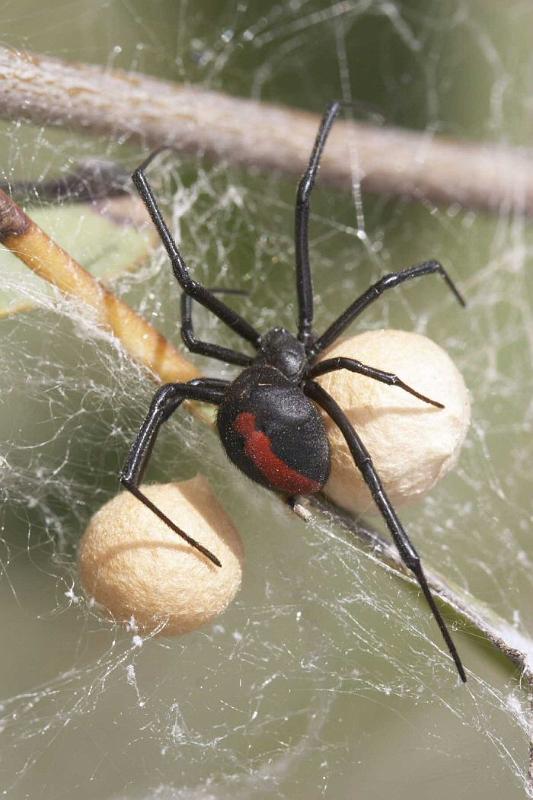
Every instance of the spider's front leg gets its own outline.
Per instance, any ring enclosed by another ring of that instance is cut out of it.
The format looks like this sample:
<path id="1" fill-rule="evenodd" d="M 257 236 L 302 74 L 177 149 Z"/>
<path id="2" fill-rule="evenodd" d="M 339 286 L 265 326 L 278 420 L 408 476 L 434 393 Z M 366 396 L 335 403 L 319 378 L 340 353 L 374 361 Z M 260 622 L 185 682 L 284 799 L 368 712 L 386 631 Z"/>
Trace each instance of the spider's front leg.
<path id="1" fill-rule="evenodd" d="M 322 155 L 331 129 L 341 107 L 341 103 L 336 101 L 329 104 L 324 112 L 309 160 L 307 168 L 298 185 L 295 210 L 295 241 L 296 283 L 298 303 L 298 338 L 307 348 L 311 342 L 314 311 L 312 278 L 309 257 L 309 226 L 310 198 L 318 172 Z"/>
<path id="2" fill-rule="evenodd" d="M 385 275 L 371 286 L 346 309 L 326 330 L 315 342 L 310 349 L 309 355 L 312 361 L 316 360 L 320 353 L 330 346 L 363 311 L 380 297 L 384 292 L 396 287 L 407 281 L 423 276 L 437 273 L 441 275 L 450 290 L 462 306 L 466 305 L 465 300 L 443 266 L 437 260 L 429 260 L 403 270 Z"/>
<path id="3" fill-rule="evenodd" d="M 186 264 L 166 223 L 146 174 L 146 170 L 155 156 L 163 150 L 172 148 L 163 147 L 153 152 L 133 173 L 132 180 L 155 226 L 169 257 L 175 277 L 184 292 L 201 304 L 213 313 L 235 332 L 255 347 L 259 347 L 260 335 L 247 321 L 216 297 L 214 293 L 193 279 Z"/>
<path id="4" fill-rule="evenodd" d="M 139 487 L 152 452 L 157 436 L 162 425 L 179 406 L 187 399 L 206 402 L 218 405 L 222 402 L 227 381 L 205 378 L 185 383 L 167 384 L 161 387 L 154 396 L 148 413 L 131 448 L 125 464 L 120 474 L 120 483 L 166 524 L 172 530 L 216 565 L 221 566 L 219 559 L 176 525 L 140 491 Z"/>
<path id="5" fill-rule="evenodd" d="M 339 428 L 347 443 L 355 463 L 371 492 L 373 498 L 388 527 L 403 562 L 414 574 L 438 625 L 462 681 L 466 682 L 465 670 L 445 622 L 436 604 L 428 584 L 417 552 L 412 544 L 383 488 L 381 481 L 373 465 L 371 457 L 363 443 L 339 405 L 335 401 L 318 383 L 308 380 L 304 387 L 305 393 L 326 411 Z"/>

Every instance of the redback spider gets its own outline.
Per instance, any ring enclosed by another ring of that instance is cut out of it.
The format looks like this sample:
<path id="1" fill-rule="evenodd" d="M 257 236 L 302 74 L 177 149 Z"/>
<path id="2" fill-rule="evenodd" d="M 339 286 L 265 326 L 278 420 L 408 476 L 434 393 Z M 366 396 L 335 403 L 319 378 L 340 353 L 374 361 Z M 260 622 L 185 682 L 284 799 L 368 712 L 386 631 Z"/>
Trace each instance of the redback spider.
<path id="1" fill-rule="evenodd" d="M 248 477 L 272 490 L 282 493 L 292 503 L 297 496 L 315 493 L 322 489 L 330 473 L 330 448 L 318 406 L 324 410 L 338 426 L 388 528 L 404 563 L 414 574 L 435 618 L 462 681 L 466 681 L 465 671 L 453 641 L 430 590 L 418 555 L 387 496 L 368 451 L 339 405 L 314 379 L 328 372 L 345 369 L 399 388 L 438 408 L 443 406 L 416 391 L 395 375 L 371 367 L 349 358 L 335 358 L 318 361 L 319 357 L 363 311 L 386 291 L 417 277 L 439 273 L 462 306 L 465 301 L 439 261 L 430 260 L 384 276 L 364 292 L 318 337 L 313 332 L 313 291 L 309 260 L 308 231 L 310 198 L 327 138 L 342 105 L 335 101 L 327 107 L 321 122 L 307 168 L 298 186 L 295 213 L 295 246 L 298 331 L 296 336 L 282 328 L 275 328 L 262 335 L 243 318 L 192 277 L 164 220 L 145 172 L 158 150 L 151 154 L 133 174 L 132 180 L 151 217 L 169 257 L 175 277 L 183 291 L 181 335 L 186 346 L 190 351 L 244 368 L 234 381 L 208 378 L 164 385 L 156 392 L 147 415 L 137 435 L 120 476 L 121 483 L 176 533 L 217 566 L 221 566 L 217 557 L 182 530 L 146 497 L 139 488 L 157 436 L 162 425 L 185 400 L 203 401 L 218 406 L 217 424 L 219 436 L 228 456 Z M 195 339 L 192 319 L 192 300 L 209 310 L 250 345 L 255 351 L 252 355 Z"/>

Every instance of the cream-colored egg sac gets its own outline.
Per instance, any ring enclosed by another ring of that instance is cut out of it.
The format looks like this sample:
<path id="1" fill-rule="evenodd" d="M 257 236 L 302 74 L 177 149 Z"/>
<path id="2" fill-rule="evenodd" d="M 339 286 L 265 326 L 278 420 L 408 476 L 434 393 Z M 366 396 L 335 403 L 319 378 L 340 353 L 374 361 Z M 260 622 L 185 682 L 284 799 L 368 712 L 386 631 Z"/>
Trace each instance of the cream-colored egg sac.
<path id="1" fill-rule="evenodd" d="M 109 611 L 116 620 L 127 621 L 133 617 L 140 631 L 160 630 L 163 634 L 181 634 L 205 625 L 223 612 L 239 590 L 242 575 L 243 547 L 239 535 L 232 522 L 212 492 L 205 478 L 199 476 L 186 482 L 143 486 L 141 491 L 185 532 L 217 556 L 223 566 L 218 567 L 184 541 L 127 491 L 119 494 L 94 514 L 81 540 L 79 550 L 79 566 L 81 579 L 86 592 Z"/>
<path id="2" fill-rule="evenodd" d="M 324 355 L 323 359 L 343 356 L 358 360 L 369 366 L 395 374 L 416 391 L 445 405 L 445 409 L 439 409 L 424 402 L 396 386 L 390 386 L 369 378 L 343 370 L 327 374 L 317 379 L 334 398 L 344 411 L 368 450 L 391 501 L 396 507 L 414 501 L 433 487 L 455 465 L 469 425 L 470 417 L 469 395 L 461 375 L 446 352 L 427 337 L 414 333 L 395 330 L 377 330 L 363 333 L 341 341 Z M 324 491 L 337 504 L 355 513 L 377 510 L 368 489 L 354 463 L 347 445 L 340 431 L 328 416 L 324 415 L 332 451 L 332 470 Z"/>

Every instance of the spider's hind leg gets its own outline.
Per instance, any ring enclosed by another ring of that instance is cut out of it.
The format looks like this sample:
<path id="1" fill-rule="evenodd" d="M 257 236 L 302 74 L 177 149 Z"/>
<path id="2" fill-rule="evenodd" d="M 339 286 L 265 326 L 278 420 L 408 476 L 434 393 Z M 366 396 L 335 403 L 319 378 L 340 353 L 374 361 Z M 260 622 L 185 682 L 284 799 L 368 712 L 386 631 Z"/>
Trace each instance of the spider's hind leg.
<path id="1" fill-rule="evenodd" d="M 384 490 L 383 486 L 374 466 L 371 457 L 363 443 L 339 405 L 335 401 L 317 382 L 307 381 L 304 388 L 307 395 L 320 405 L 336 424 L 343 435 L 352 455 L 355 464 L 360 471 L 388 528 L 404 564 L 415 576 L 436 621 L 462 681 L 466 683 L 466 674 L 458 652 L 429 587 L 418 553 L 411 542 Z"/>
<path id="2" fill-rule="evenodd" d="M 122 485 L 166 524 L 173 531 L 218 566 L 222 566 L 217 557 L 172 522 L 139 488 L 159 432 L 163 424 L 180 405 L 187 399 L 206 402 L 218 405 L 222 401 L 227 381 L 205 378 L 186 383 L 166 384 L 157 391 L 153 399 L 148 413 L 135 439 L 119 477 Z"/>

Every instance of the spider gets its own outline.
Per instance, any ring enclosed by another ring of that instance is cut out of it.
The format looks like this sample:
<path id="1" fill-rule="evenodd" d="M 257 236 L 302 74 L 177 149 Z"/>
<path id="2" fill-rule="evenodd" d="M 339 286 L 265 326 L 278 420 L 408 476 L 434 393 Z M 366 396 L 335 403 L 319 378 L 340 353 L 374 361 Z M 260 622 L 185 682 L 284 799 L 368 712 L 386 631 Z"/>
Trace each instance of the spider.
<path id="1" fill-rule="evenodd" d="M 454 643 L 429 587 L 419 556 L 389 500 L 366 447 L 341 408 L 315 379 L 328 372 L 345 369 L 399 388 L 438 408 L 444 406 L 418 392 L 395 375 L 366 365 L 354 359 L 341 357 L 317 361 L 321 355 L 363 311 L 386 291 L 414 278 L 439 273 L 462 306 L 466 303 L 441 263 L 431 260 L 385 275 L 351 303 L 341 315 L 318 337 L 313 333 L 313 292 L 309 256 L 308 228 L 311 196 L 328 136 L 343 104 L 334 101 L 328 105 L 322 118 L 306 170 L 298 185 L 295 210 L 295 247 L 298 330 L 296 336 L 280 326 L 262 334 L 216 296 L 217 291 L 208 289 L 193 279 L 163 217 L 145 172 L 160 149 L 152 153 L 133 173 L 132 180 L 153 221 L 170 260 L 175 278 L 183 291 L 181 336 L 189 351 L 244 368 L 233 381 L 205 377 L 182 383 L 165 384 L 156 392 L 147 415 L 134 441 L 120 476 L 121 484 L 181 537 L 215 565 L 222 566 L 216 556 L 182 530 L 146 497 L 139 488 L 160 428 L 185 400 L 203 401 L 218 407 L 217 422 L 218 434 L 230 460 L 251 479 L 283 495 L 293 504 L 298 496 L 316 493 L 326 484 L 330 470 L 330 449 L 319 407 L 329 415 L 339 428 L 385 522 L 404 563 L 414 574 L 437 623 L 462 681 L 466 682 L 466 674 Z M 252 355 L 195 338 L 192 316 L 192 300 L 210 311 L 254 349 Z"/>

